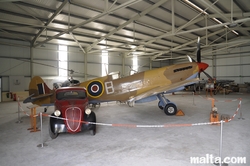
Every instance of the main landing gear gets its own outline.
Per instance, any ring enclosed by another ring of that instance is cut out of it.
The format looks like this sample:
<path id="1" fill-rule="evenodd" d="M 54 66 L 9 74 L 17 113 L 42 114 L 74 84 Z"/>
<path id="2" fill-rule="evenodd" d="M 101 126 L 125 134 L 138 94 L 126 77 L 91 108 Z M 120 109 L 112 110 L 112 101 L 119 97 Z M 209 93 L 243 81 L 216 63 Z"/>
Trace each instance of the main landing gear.
<path id="1" fill-rule="evenodd" d="M 176 115 L 177 111 L 177 106 L 173 103 L 168 100 L 163 94 L 158 94 L 157 97 L 159 99 L 158 106 L 161 110 L 164 110 L 165 114 L 168 115 Z"/>

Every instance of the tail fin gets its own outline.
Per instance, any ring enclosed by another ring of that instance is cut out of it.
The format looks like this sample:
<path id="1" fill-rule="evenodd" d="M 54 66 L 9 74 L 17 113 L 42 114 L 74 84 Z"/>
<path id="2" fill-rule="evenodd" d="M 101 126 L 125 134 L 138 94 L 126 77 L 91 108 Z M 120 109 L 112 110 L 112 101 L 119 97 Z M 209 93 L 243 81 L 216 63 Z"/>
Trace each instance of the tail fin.
<path id="1" fill-rule="evenodd" d="M 32 78 L 29 85 L 29 95 L 30 95 L 34 94 L 34 96 L 45 94 L 51 93 L 52 90 L 51 90 L 43 80 L 41 77 L 37 76 L 36 76 Z"/>
<path id="2" fill-rule="evenodd" d="M 41 77 L 37 76 L 36 76 L 32 78 L 29 85 L 29 95 L 31 95 L 22 102 L 25 103 L 32 102 L 33 104 L 42 105 L 50 104 L 52 101 L 51 102 L 51 97 L 54 93 L 54 90 L 51 90 L 47 85 L 42 79 Z"/>

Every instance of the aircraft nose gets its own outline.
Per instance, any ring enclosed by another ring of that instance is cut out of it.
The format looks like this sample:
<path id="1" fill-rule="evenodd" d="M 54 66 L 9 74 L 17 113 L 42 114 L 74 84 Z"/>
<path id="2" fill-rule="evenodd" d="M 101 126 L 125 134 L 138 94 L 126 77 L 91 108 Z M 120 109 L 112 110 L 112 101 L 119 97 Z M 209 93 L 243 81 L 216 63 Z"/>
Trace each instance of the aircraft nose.
<path id="1" fill-rule="evenodd" d="M 205 71 L 203 70 L 207 70 L 206 69 L 209 65 L 205 63 L 201 62 L 199 64 L 198 62 L 199 70 L 200 72 Z"/>

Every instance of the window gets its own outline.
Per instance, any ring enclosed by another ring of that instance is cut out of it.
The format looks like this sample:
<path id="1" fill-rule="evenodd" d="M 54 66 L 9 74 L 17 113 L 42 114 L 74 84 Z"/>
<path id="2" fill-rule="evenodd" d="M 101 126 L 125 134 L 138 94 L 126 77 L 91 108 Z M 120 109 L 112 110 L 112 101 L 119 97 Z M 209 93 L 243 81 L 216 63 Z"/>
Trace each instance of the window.
<path id="1" fill-rule="evenodd" d="M 59 77 L 67 77 L 68 75 L 68 67 L 67 63 L 68 59 L 67 52 L 67 46 L 63 45 L 59 45 L 59 57 L 58 55 L 59 63 Z"/>
<path id="2" fill-rule="evenodd" d="M 136 55 L 133 55 L 133 64 L 132 68 L 131 75 L 137 73 L 138 71 L 138 59 Z"/>
<path id="3" fill-rule="evenodd" d="M 73 91 L 61 91 L 56 94 L 56 99 L 58 100 L 62 100 L 77 99 L 85 99 L 87 96 L 86 92 L 81 90 L 75 90 Z"/>
<path id="4" fill-rule="evenodd" d="M 108 51 L 106 50 L 102 50 L 102 76 L 103 76 L 107 75 L 108 71 Z"/>

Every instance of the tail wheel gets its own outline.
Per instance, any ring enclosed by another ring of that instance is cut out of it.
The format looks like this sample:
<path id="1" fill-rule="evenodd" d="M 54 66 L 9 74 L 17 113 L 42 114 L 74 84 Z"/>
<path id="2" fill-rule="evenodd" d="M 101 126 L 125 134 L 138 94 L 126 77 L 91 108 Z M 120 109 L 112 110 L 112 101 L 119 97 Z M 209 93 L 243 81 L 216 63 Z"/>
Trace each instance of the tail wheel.
<path id="1" fill-rule="evenodd" d="M 165 107 L 164 110 L 165 114 L 171 116 L 176 114 L 177 113 L 177 109 L 176 105 L 172 103 L 168 103 Z"/>

